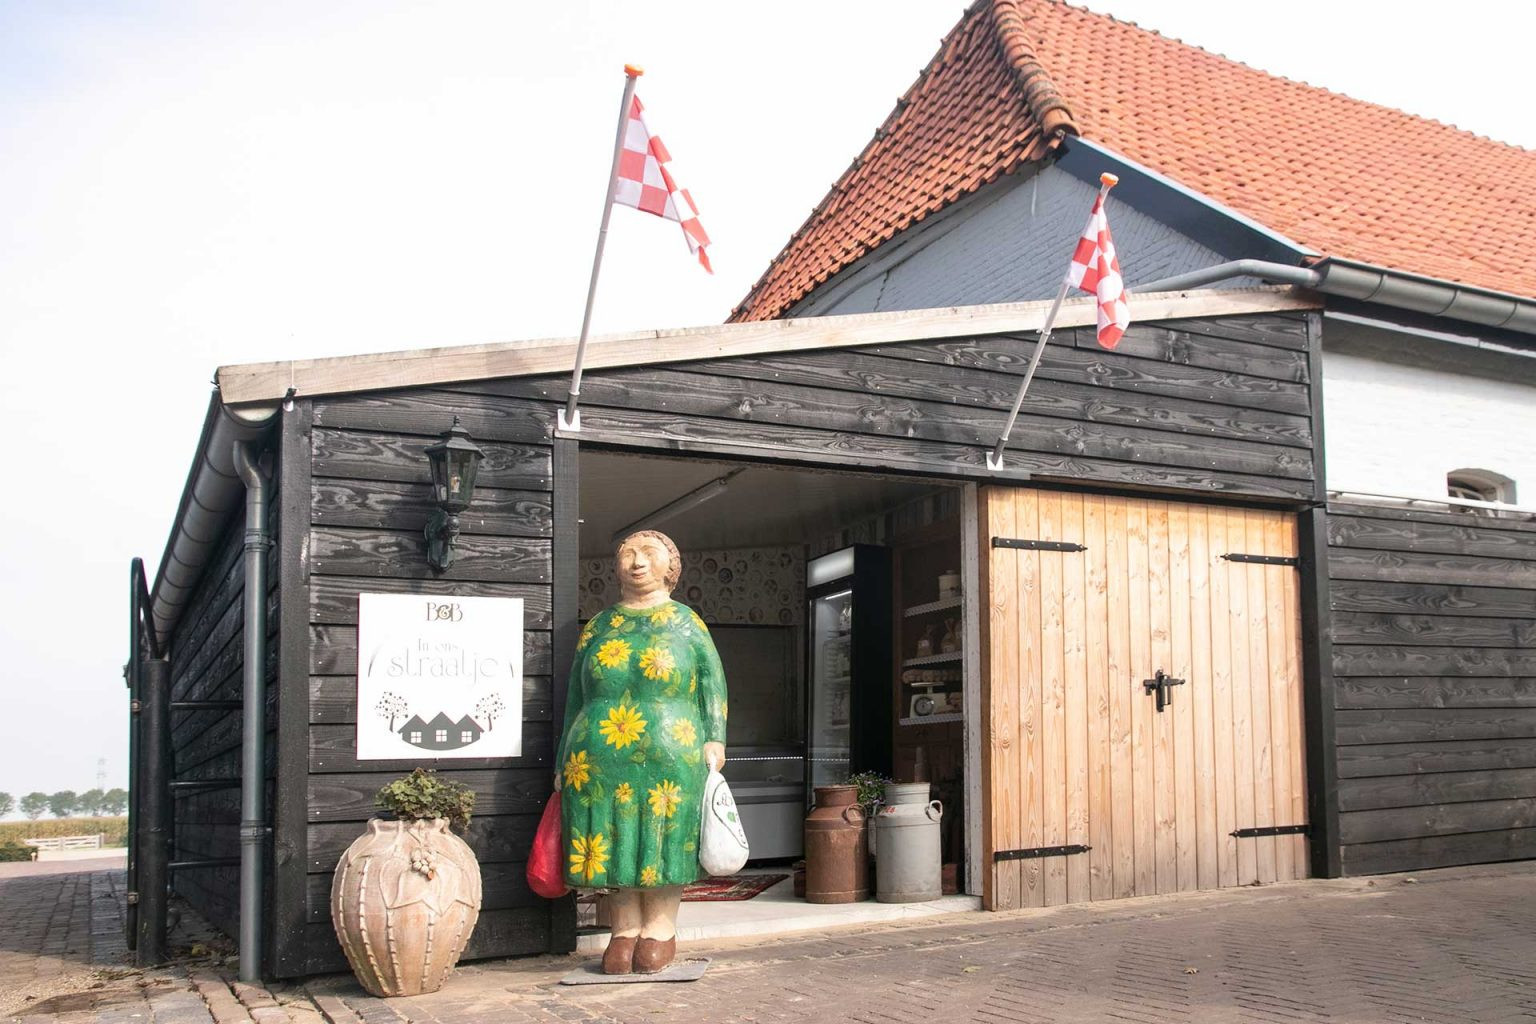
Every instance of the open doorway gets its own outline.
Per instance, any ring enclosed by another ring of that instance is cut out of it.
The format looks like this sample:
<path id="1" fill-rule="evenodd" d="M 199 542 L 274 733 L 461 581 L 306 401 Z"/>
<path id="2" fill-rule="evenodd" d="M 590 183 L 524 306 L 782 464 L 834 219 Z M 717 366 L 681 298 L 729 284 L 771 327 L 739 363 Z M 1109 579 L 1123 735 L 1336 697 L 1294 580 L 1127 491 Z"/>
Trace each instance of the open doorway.
<path id="1" fill-rule="evenodd" d="M 869 771 L 904 781 L 928 781 L 945 809 L 941 838 L 946 893 L 966 892 L 966 775 L 963 663 L 962 486 L 930 479 L 582 448 L 580 459 L 580 618 L 584 622 L 618 600 L 612 555 L 617 540 L 637 529 L 654 528 L 672 537 L 683 557 L 683 574 L 673 596 L 697 612 L 709 628 L 725 668 L 730 705 L 727 774 L 753 848 L 750 868 L 789 874 L 802 852 L 802 826 L 813 786 L 844 782 L 850 772 Z M 685 902 L 680 926 L 686 931 L 716 908 L 728 909 L 732 918 L 792 917 L 790 878 L 747 905 Z"/>

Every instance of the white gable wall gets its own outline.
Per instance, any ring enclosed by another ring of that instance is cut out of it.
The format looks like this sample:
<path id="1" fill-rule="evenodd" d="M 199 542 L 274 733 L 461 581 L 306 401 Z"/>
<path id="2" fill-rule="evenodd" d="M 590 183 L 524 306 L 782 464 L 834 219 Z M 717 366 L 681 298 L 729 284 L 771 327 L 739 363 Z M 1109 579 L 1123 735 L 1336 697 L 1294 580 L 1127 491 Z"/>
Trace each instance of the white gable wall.
<path id="1" fill-rule="evenodd" d="M 1454 372 L 1426 365 L 1384 360 L 1366 355 L 1333 351 L 1325 344 L 1330 334 L 1325 326 L 1324 372 L 1325 468 L 1329 490 L 1411 497 L 1444 497 L 1447 472 L 1469 468 L 1488 470 L 1515 480 L 1517 505 L 1536 508 L 1536 359 L 1524 379 Z M 1477 367 L 1476 353 L 1467 354 L 1468 367 Z"/>

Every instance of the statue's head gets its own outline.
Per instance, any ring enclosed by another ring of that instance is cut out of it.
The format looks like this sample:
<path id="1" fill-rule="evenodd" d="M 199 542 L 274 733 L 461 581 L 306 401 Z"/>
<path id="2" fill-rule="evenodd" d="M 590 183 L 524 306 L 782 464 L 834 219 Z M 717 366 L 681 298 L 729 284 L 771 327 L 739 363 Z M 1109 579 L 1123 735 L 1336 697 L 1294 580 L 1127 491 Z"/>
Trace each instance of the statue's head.
<path id="1" fill-rule="evenodd" d="M 623 597 L 628 601 L 653 594 L 658 588 L 670 594 L 678 584 L 681 573 L 681 559 L 677 548 L 669 536 L 654 530 L 641 530 L 626 536 L 616 547 L 616 568 Z"/>

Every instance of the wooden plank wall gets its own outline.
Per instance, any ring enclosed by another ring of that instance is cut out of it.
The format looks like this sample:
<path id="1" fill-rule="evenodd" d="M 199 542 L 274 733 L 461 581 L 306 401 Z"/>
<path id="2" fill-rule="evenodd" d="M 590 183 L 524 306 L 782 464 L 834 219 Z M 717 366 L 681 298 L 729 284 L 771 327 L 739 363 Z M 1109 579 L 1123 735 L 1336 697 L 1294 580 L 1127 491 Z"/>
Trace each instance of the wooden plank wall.
<path id="1" fill-rule="evenodd" d="M 1288 313 L 1135 323 L 1113 353 L 1100 348 L 1091 329 L 1062 330 L 1045 351 L 1022 415 L 1012 432 L 1003 473 L 987 471 L 984 454 L 994 444 L 1035 346 L 1035 337 L 1000 335 L 682 363 L 667 366 L 589 371 L 582 383 L 582 443 L 743 458 L 998 481 L 1025 477 L 1107 487 L 1305 503 L 1321 497 L 1314 447 L 1321 432 L 1312 381 L 1318 369 L 1316 314 Z M 487 414 L 503 406 L 544 415 L 564 399 L 569 381 L 562 376 L 467 382 L 445 388 Z"/>
<path id="2" fill-rule="evenodd" d="M 517 759 L 443 760 L 435 767 L 475 790 L 478 801 L 467 839 L 481 862 L 485 902 L 466 959 L 551 950 L 553 904 L 532 895 L 523 879 L 526 854 L 550 787 L 553 768 L 552 707 L 552 543 L 551 432 L 554 407 L 424 389 L 312 402 L 309 561 L 309 699 L 305 855 L 305 974 L 346 968 L 329 919 L 328 897 L 334 865 L 374 811 L 373 796 L 385 782 L 428 760 L 365 761 L 355 759 L 357 596 L 362 591 L 521 597 L 525 602 L 524 755 Z M 485 453 L 471 510 L 463 514 L 455 564 L 441 575 L 427 566 L 422 528 L 430 509 L 428 464 L 424 452 L 456 415 Z"/>
<path id="3" fill-rule="evenodd" d="M 303 956 L 273 948 L 282 976 L 342 968 L 324 897 L 335 861 L 371 813 L 375 789 L 415 762 L 357 762 L 352 755 L 357 592 L 365 590 L 519 596 L 526 600 L 525 756 L 513 763 L 454 761 L 450 770 L 479 791 L 480 805 L 469 839 L 485 865 L 485 909 L 468 957 L 539 951 L 565 942 L 568 910 L 533 898 L 522 881 L 522 859 L 547 791 L 552 757 L 552 434 L 568 379 L 561 377 L 493 381 L 311 400 L 310 463 L 308 533 L 274 547 L 302 560 L 309 574 L 297 589 L 309 609 L 274 611 L 271 626 L 308 627 L 308 666 L 282 661 L 287 676 L 307 669 L 307 755 L 302 794 L 286 779 L 274 802 L 280 813 L 275 894 L 304 893 L 302 915 L 287 905 L 273 908 L 285 942 L 302 921 Z M 1104 485 L 1295 501 L 1314 496 L 1311 314 L 1273 314 L 1134 325 L 1115 352 L 1099 349 L 1090 330 L 1062 331 L 1047 351 L 1009 448 L 1007 478 L 1024 474 Z M 582 442 L 992 480 L 983 463 L 1033 349 L 1034 336 L 987 337 L 591 372 L 584 381 Z M 178 636 L 177 696 L 214 698 L 239 692 L 239 530 L 226 542 Z M 426 566 L 420 528 L 428 510 L 425 449 L 456 415 L 487 452 L 474 507 L 465 518 L 455 566 L 440 578 Z M 238 793 L 232 790 L 178 800 L 185 844 L 177 856 L 234 854 L 238 846 Z M 178 725 L 188 772 L 213 777 L 237 765 L 238 725 L 203 712 Z M 214 922 L 232 930 L 233 872 L 203 872 L 177 881 Z M 305 520 L 283 493 L 289 527 Z M 275 632 L 270 665 L 279 670 Z"/>
<path id="4" fill-rule="evenodd" d="M 244 504 L 230 518 L 207 571 L 170 640 L 172 701 L 241 699 L 243 686 L 244 544 Z M 186 781 L 238 780 L 240 776 L 241 712 L 237 709 L 212 711 L 173 712 L 171 722 L 173 779 Z M 173 861 L 239 856 L 240 791 L 237 786 L 174 795 Z M 183 869 L 172 874 L 172 888 L 225 934 L 234 935 L 238 929 L 238 867 Z M 275 548 L 268 551 L 268 742 L 266 768 L 269 784 L 275 773 L 275 753 L 271 739 L 275 721 L 276 691 L 270 684 L 275 677 L 278 632 Z M 271 505 L 268 527 L 275 532 L 278 520 Z"/>
<path id="5" fill-rule="evenodd" d="M 1034 345 L 1034 337 L 993 336 L 588 372 L 582 390 L 583 441 L 637 446 L 997 480 L 1027 472 L 1040 479 L 1286 500 L 1315 499 L 1310 339 L 1315 330 L 1312 314 L 1271 314 L 1133 325 L 1114 352 L 1098 347 L 1092 330 L 1064 330 L 1052 337 L 1010 441 L 1005 473 L 990 474 L 983 456 L 997 438 Z M 569 380 L 559 377 L 476 382 L 453 387 L 485 396 L 536 400 L 542 409 L 563 400 Z"/>
<path id="6" fill-rule="evenodd" d="M 1354 875 L 1536 857 L 1536 521 L 1463 512 L 1440 512 L 1358 504 L 1329 503 L 1327 525 L 1342 870 Z"/>

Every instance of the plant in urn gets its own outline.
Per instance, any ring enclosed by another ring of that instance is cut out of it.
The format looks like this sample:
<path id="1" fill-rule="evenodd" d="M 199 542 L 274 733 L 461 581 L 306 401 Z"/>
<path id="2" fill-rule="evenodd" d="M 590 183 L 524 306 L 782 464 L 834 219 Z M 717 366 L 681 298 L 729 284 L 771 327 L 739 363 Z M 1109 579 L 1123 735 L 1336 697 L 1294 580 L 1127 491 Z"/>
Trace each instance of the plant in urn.
<path id="1" fill-rule="evenodd" d="M 460 784 L 438 778 L 434 772 L 420 768 L 380 789 L 375 802 L 394 817 L 370 819 L 366 833 L 353 842 L 338 862 L 333 881 L 331 900 L 332 922 L 344 952 L 361 986 L 375 996 L 407 996 L 437 991 L 461 955 L 478 918 L 482 896 L 480 869 L 471 848 L 449 829 L 467 827 L 475 794 Z"/>

